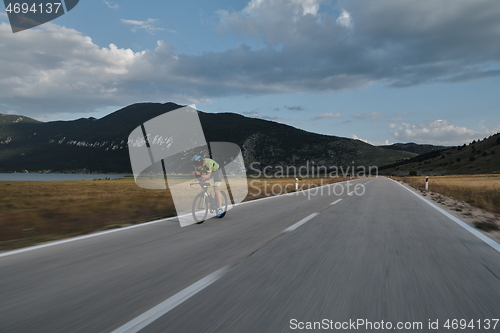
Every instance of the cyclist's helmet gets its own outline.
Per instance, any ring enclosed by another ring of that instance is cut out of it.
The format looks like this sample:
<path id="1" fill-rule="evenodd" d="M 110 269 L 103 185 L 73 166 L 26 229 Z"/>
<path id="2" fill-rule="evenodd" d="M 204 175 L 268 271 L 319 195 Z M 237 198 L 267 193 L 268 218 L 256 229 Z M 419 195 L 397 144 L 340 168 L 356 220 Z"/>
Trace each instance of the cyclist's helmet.
<path id="1" fill-rule="evenodd" d="M 197 155 L 198 156 L 194 156 L 192 160 L 193 164 L 193 165 L 198 166 L 202 165 L 204 161 L 204 160 L 201 156 Z"/>

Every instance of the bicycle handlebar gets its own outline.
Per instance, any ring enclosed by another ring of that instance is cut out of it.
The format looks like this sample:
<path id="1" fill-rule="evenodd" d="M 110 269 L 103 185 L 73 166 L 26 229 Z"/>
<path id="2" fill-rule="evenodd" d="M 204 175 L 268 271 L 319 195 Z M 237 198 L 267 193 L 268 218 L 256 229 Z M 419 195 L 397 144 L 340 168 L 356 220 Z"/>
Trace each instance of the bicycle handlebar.
<path id="1" fill-rule="evenodd" d="M 195 183 L 190 183 L 191 188 L 193 184 L 194 185 L 199 185 L 203 187 L 203 186 L 207 187 L 211 187 L 213 185 L 209 185 L 211 184 L 207 182 L 199 182 Z"/>

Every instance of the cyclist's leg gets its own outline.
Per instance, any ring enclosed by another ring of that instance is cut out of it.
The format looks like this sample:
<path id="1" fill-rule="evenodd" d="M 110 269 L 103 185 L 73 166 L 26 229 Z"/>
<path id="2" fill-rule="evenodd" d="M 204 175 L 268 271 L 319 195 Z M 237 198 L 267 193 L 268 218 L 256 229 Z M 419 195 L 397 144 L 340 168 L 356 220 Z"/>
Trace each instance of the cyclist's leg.
<path id="1" fill-rule="evenodd" d="M 222 183 L 222 170 L 220 169 L 214 172 L 213 171 L 214 185 L 214 193 L 217 200 L 218 205 L 218 209 L 222 209 L 222 199 L 223 201 L 222 195 L 220 191 L 221 181 Z"/>
<path id="2" fill-rule="evenodd" d="M 218 209 L 222 209 L 222 195 L 220 191 L 220 186 L 214 186 L 215 197 L 217 198 Z"/>

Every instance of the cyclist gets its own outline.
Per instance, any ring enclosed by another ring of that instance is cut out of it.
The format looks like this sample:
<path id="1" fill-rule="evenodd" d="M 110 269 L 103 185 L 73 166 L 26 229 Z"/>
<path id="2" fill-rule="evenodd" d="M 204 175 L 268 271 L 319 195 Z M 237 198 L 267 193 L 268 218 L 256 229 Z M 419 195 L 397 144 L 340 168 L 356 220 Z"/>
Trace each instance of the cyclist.
<path id="1" fill-rule="evenodd" d="M 218 204 L 218 208 L 216 217 L 221 217 L 223 213 L 222 204 L 222 195 L 220 191 L 220 188 L 222 180 L 222 171 L 220 168 L 218 163 L 212 159 L 208 158 L 204 158 L 198 155 L 192 159 L 195 170 L 192 174 L 197 177 L 201 178 L 205 180 L 212 178 L 214 179 L 214 188 L 215 196 L 217 200 Z"/>

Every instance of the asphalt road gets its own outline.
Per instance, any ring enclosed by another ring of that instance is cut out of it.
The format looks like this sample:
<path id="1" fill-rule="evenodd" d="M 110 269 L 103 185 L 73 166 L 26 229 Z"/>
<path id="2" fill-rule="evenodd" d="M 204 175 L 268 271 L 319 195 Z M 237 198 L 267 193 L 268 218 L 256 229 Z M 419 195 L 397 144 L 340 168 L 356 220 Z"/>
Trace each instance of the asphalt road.
<path id="1" fill-rule="evenodd" d="M 364 184 L 365 194 L 335 195 L 330 187 L 324 187 L 323 192 L 275 197 L 241 205 L 232 209 L 224 219 L 213 219 L 199 225 L 182 228 L 174 221 L 167 221 L 15 254 L 0 257 L 0 332 L 125 332 L 129 327 L 131 332 L 269 332 L 310 331 L 346 330 L 395 332 L 406 331 L 453 331 L 454 322 L 461 332 L 500 332 L 500 322 L 493 328 L 500 316 L 500 253 L 392 180 L 384 178 L 354 180 L 351 184 Z M 450 330 L 444 327 L 449 319 Z"/>

